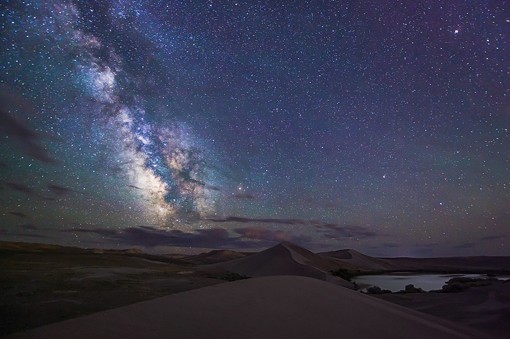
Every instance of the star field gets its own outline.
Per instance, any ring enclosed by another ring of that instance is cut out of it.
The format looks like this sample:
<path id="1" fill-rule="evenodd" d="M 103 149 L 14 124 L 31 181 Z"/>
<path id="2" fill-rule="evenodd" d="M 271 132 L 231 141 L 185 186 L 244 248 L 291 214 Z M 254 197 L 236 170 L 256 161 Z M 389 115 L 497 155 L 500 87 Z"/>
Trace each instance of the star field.
<path id="1" fill-rule="evenodd" d="M 264 248 L 278 241 L 291 241 L 314 250 L 353 248 L 372 254 L 418 256 L 430 255 L 507 254 L 510 225 L 509 51 L 510 5 L 504 1 L 479 2 L 423 1 L 305 1 L 294 3 L 267 1 L 4 1 L 0 6 L 1 48 L 0 53 L 0 220 L 2 239 L 104 247 L 140 246 L 157 252 L 175 248 Z"/>

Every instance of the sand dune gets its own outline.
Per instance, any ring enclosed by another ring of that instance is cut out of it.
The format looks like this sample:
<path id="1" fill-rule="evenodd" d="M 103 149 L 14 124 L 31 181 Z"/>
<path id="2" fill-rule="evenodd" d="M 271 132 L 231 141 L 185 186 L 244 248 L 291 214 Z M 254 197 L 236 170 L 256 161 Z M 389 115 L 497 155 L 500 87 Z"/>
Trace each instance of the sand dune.
<path id="1" fill-rule="evenodd" d="M 343 268 L 366 271 L 377 271 L 392 270 L 396 268 L 396 266 L 387 260 L 383 259 L 376 258 L 365 255 L 357 251 L 350 249 L 346 249 L 335 251 L 318 253 L 323 257 L 335 258 L 342 263 L 345 264 Z"/>
<path id="2" fill-rule="evenodd" d="M 216 263 L 223 262 L 236 259 L 241 258 L 246 256 L 246 254 L 240 252 L 228 250 L 213 250 L 205 253 L 201 253 L 197 255 L 187 256 L 183 257 L 182 259 L 198 265 L 203 265 Z"/>
<path id="3" fill-rule="evenodd" d="M 219 338 L 435 338 L 475 338 L 481 336 L 468 329 L 446 321 L 370 297 L 351 290 L 318 280 L 305 277 L 278 276 L 244 280 L 204 288 L 168 296 L 50 325 L 15 335 L 10 338 Z"/>
<path id="4" fill-rule="evenodd" d="M 337 277 L 332 276 L 329 271 L 339 268 L 338 264 L 335 260 L 319 256 L 305 249 L 290 243 L 282 243 L 263 251 L 243 258 L 226 262 L 211 266 L 211 268 L 219 268 L 251 277 L 255 277 L 281 275 L 291 275 L 311 277 L 322 280 L 334 282 L 346 287 L 354 287 L 351 283 Z"/>

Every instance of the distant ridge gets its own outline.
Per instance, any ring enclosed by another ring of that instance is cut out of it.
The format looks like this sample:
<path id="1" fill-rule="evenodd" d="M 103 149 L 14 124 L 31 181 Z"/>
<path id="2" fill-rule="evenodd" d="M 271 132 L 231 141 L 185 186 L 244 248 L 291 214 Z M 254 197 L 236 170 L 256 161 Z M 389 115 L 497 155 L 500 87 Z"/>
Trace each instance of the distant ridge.
<path id="1" fill-rule="evenodd" d="M 323 252 L 318 254 L 323 257 L 336 259 L 342 265 L 344 269 L 365 271 L 369 272 L 380 271 L 417 271 L 440 272 L 485 272 L 489 273 L 493 272 L 497 273 L 510 272 L 510 256 L 482 256 L 460 257 L 413 258 L 411 257 L 386 258 L 378 258 L 369 256 L 352 249 L 343 249 L 335 251 Z"/>
<path id="2" fill-rule="evenodd" d="M 405 257 L 395 258 L 382 258 L 381 260 L 386 261 L 399 270 L 420 271 L 449 272 L 454 272 L 501 273 L 510 273 L 510 256 L 473 256 L 469 257 L 448 257 L 426 258 L 409 258 Z"/>
<path id="3" fill-rule="evenodd" d="M 151 254 L 146 253 L 141 250 L 136 248 L 120 249 L 87 248 L 64 246 L 53 244 L 16 242 L 0 241 L 0 252 L 18 252 L 48 254 L 74 254 L 100 256 L 105 255 L 143 259 L 168 263 L 171 263 L 190 266 L 193 263 L 168 256 Z"/>

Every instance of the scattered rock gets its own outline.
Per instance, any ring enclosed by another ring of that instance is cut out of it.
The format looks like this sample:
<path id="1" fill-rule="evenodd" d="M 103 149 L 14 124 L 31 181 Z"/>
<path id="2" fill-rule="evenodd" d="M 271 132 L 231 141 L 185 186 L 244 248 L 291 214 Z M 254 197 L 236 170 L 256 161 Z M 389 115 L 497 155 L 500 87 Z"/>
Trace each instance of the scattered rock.
<path id="1" fill-rule="evenodd" d="M 366 290 L 368 295 L 369 294 L 380 294 L 393 293 L 390 290 L 382 289 L 378 286 L 372 286 L 368 288 Z"/>

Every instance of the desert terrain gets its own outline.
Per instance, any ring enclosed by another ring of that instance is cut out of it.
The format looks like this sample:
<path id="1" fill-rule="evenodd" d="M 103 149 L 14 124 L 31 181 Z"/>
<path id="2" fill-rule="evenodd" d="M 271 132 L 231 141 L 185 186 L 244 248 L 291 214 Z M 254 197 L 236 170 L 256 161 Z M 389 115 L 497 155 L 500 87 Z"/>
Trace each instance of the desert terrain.
<path id="1" fill-rule="evenodd" d="M 362 338 L 381 337 L 396 338 L 420 335 L 439 338 L 504 337 L 510 330 L 510 283 L 496 280 L 477 286 L 462 289 L 457 292 L 397 293 L 370 295 L 356 291 L 357 286 L 348 279 L 353 275 L 398 272 L 455 272 L 510 273 L 510 257 L 436 258 L 421 259 L 407 258 L 374 258 L 353 250 L 313 253 L 292 243 L 282 243 L 257 253 L 245 253 L 226 250 L 215 250 L 192 256 L 174 255 L 150 255 L 137 250 L 111 250 L 85 249 L 53 245 L 0 242 L 0 264 L 1 312 L 0 335 L 4 336 L 49 338 L 66 337 L 147 337 L 206 338 L 214 337 L 323 338 L 345 336 Z"/>

